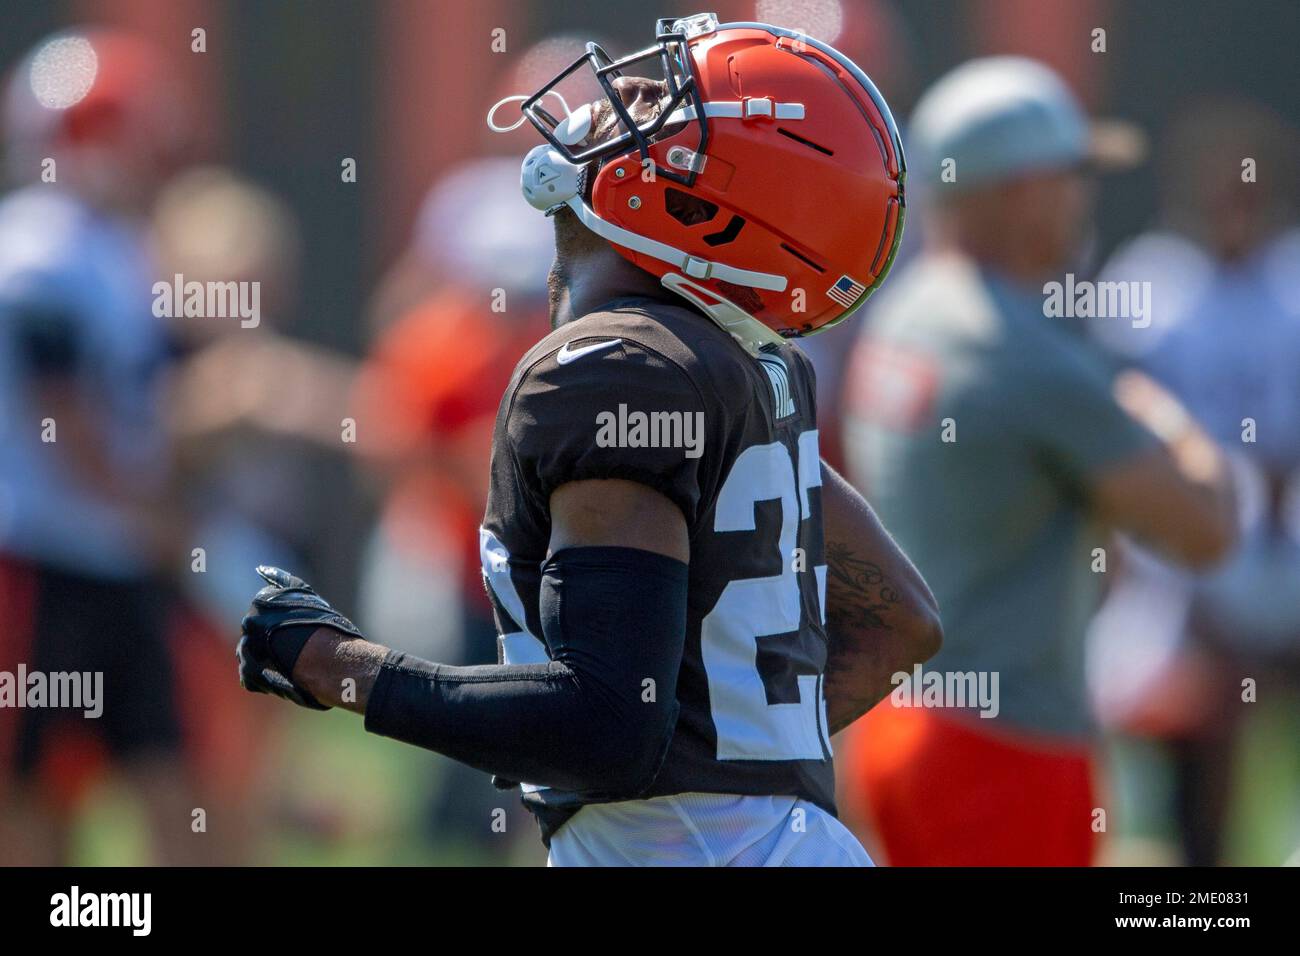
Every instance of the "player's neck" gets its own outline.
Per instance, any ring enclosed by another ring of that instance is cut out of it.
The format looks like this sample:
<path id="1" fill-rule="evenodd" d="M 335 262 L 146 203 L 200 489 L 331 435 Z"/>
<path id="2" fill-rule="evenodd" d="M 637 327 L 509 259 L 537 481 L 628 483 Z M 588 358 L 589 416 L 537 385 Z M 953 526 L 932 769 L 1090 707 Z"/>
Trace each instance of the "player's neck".
<path id="1" fill-rule="evenodd" d="M 598 310 L 615 299 L 641 297 L 673 302 L 677 299 L 653 277 L 610 250 L 608 255 L 587 257 L 578 265 L 552 276 L 550 315 L 552 326 L 556 328 Z"/>

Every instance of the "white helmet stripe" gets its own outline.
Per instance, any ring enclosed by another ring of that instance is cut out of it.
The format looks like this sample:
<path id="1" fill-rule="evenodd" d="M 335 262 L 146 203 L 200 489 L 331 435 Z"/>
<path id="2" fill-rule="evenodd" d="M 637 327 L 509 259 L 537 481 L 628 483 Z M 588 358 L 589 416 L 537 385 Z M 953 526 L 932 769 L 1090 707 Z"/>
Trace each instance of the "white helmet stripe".
<path id="1" fill-rule="evenodd" d="M 805 116 L 805 108 L 803 103 L 774 103 L 770 100 L 758 98 L 741 101 L 711 101 L 704 104 L 705 118 L 728 118 L 737 119 L 756 116 L 773 116 L 778 120 L 803 120 Z M 671 125 L 696 119 L 697 113 L 694 106 L 687 106 L 673 112 L 664 125 Z"/>

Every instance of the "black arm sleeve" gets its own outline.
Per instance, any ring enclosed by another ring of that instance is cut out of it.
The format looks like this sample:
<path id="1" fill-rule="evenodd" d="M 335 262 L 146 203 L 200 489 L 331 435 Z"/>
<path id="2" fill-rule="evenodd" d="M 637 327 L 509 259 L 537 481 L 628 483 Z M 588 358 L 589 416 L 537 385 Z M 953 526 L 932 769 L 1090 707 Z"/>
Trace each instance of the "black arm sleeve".
<path id="1" fill-rule="evenodd" d="M 365 729 L 441 753 L 498 776 L 575 792 L 624 797 L 633 797 L 651 785 L 667 752 L 677 718 L 676 681 L 682 658 L 686 628 L 687 565 L 673 559 L 635 548 L 583 547 L 558 551 L 543 567 L 540 602 L 543 630 L 553 660 L 546 664 L 453 667 L 429 663 L 395 651 L 389 653 L 372 689 L 365 715 Z"/>

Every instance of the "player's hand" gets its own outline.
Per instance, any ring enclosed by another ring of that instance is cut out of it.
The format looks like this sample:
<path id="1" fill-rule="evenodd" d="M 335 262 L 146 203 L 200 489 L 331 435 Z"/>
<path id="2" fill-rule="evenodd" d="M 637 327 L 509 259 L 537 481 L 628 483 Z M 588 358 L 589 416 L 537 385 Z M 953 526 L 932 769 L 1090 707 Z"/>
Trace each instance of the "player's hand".
<path id="1" fill-rule="evenodd" d="M 260 565 L 256 571 L 268 583 L 255 596 L 249 611 L 241 623 L 242 636 L 237 647 L 241 685 L 251 692 L 275 694 L 302 706 L 320 710 L 329 709 L 292 680 L 293 667 L 309 638 L 319 627 L 329 627 L 341 633 L 358 638 L 363 637 L 352 622 L 338 612 L 301 579 L 278 568 Z"/>

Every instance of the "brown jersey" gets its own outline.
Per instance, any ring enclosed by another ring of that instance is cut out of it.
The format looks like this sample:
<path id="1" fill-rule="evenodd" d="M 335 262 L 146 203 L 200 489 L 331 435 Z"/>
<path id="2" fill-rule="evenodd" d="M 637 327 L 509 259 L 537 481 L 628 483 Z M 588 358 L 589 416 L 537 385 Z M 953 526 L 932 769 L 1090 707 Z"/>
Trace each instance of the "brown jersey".
<path id="1" fill-rule="evenodd" d="M 521 359 L 500 405 L 495 427 L 488 503 L 480 537 L 484 575 L 497 615 L 502 660 L 513 664 L 548 660 L 538 612 L 539 585 L 550 536 L 549 498 L 555 489 L 573 480 L 615 478 L 636 481 L 659 491 L 680 507 L 690 534 L 687 633 L 676 690 L 680 711 L 666 759 L 652 786 L 641 794 L 601 795 L 601 801 L 690 792 L 798 796 L 834 812 L 832 762 L 823 695 L 823 671 L 827 654 L 824 609 L 826 575 L 821 510 L 821 477 L 812 368 L 801 352 L 790 344 L 769 345 L 755 358 L 706 317 L 686 307 L 640 298 L 618 300 L 549 334 Z M 538 815 L 546 838 L 592 797 L 523 784 L 525 803 Z"/>

